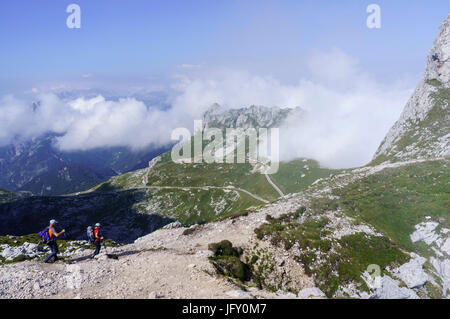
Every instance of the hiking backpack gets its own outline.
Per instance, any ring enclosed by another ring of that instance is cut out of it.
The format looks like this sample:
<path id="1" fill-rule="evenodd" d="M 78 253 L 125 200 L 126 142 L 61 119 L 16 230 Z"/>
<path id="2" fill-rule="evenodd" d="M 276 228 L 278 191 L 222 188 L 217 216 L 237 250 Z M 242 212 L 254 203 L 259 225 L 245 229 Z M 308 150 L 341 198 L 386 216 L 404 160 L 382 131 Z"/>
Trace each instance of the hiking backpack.
<path id="1" fill-rule="evenodd" d="M 49 229 L 47 226 L 47 228 L 43 230 L 40 233 L 39 231 L 39 235 L 40 237 L 42 242 L 46 244 L 48 244 L 49 243 L 51 239 L 50 238 Z"/>
<path id="2" fill-rule="evenodd" d="M 95 239 L 94 232 L 94 230 L 92 226 L 88 226 L 87 230 L 87 234 L 88 242 L 90 243 L 94 243 Z"/>

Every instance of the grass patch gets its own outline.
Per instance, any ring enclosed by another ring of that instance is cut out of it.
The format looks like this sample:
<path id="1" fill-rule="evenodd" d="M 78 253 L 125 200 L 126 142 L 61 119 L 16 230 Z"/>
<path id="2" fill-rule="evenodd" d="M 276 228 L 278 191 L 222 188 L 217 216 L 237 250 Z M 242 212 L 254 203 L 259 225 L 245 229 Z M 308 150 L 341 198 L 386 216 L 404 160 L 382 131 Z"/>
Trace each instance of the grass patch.
<path id="1" fill-rule="evenodd" d="M 400 248 L 385 237 L 377 237 L 359 233 L 342 237 L 339 241 L 340 247 L 336 249 L 337 254 L 330 256 L 329 260 L 317 275 L 316 279 L 321 285 L 325 293 L 329 296 L 333 295 L 339 285 L 350 282 L 354 282 L 358 283 L 360 289 L 367 290 L 368 288 L 365 283 L 361 278 L 362 273 L 366 270 L 369 265 L 374 264 L 379 265 L 381 269 L 385 269 L 389 265 L 395 264 L 399 265 L 407 261 L 409 257 L 399 249 Z M 337 278 L 326 276 L 331 272 L 337 272 Z"/>
<path id="2" fill-rule="evenodd" d="M 317 161 L 308 159 L 298 159 L 288 162 L 280 162 L 279 169 L 275 174 L 271 174 L 270 177 L 273 181 L 285 194 L 298 192 L 306 188 L 320 178 L 325 178 L 334 175 L 339 174 L 342 170 L 323 168 L 320 165 Z"/>
<path id="3" fill-rule="evenodd" d="M 300 207 L 295 211 L 293 215 L 293 219 L 297 219 L 298 218 L 306 212 L 306 207 L 302 206 Z"/>
<path id="4" fill-rule="evenodd" d="M 275 266 L 274 258 L 271 254 L 267 249 L 258 248 L 255 246 L 249 255 L 245 257 L 246 262 L 249 267 L 251 271 L 252 276 L 252 280 L 256 287 L 260 289 L 265 289 L 274 292 L 282 288 L 282 278 L 273 278 L 272 274 L 274 270 Z M 272 277 L 272 279 L 268 278 Z"/>
<path id="5" fill-rule="evenodd" d="M 276 246 L 281 246 L 288 251 L 296 243 L 300 249 L 305 249 L 309 248 L 314 249 L 323 249 L 327 250 L 329 246 L 321 237 L 327 235 L 329 231 L 323 230 L 329 221 L 327 218 L 323 217 L 318 220 L 311 219 L 303 223 L 299 223 L 295 221 L 295 213 L 293 214 L 283 214 L 278 218 L 266 218 L 269 222 L 268 224 L 264 224 L 254 230 L 258 239 L 270 238 L 271 243 Z"/>
<path id="6" fill-rule="evenodd" d="M 0 236 L 0 245 L 5 244 L 7 245 L 16 247 L 21 246 L 26 242 L 35 244 L 39 244 L 41 240 L 38 233 L 35 234 L 31 234 L 22 236 Z"/>
<path id="7" fill-rule="evenodd" d="M 339 206 L 339 202 L 337 200 L 324 197 L 319 197 L 321 198 L 314 198 L 311 202 L 310 207 L 312 211 L 316 214 L 319 214 L 324 213 L 328 211 L 335 211 L 337 210 Z"/>

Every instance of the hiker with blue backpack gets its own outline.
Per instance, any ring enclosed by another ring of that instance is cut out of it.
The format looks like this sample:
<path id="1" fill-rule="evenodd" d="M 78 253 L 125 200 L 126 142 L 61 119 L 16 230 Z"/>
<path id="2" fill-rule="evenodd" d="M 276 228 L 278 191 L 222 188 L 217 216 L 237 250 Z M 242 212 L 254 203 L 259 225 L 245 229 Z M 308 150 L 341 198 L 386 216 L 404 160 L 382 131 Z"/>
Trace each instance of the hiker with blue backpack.
<path id="1" fill-rule="evenodd" d="M 58 255 L 57 237 L 58 237 L 65 233 L 65 229 L 59 232 L 56 232 L 55 228 L 57 223 L 59 223 L 55 220 L 53 219 L 49 221 L 49 226 L 38 234 L 40 235 L 42 241 L 49 246 L 51 252 L 44 260 L 45 264 L 49 262 L 51 258 L 54 258 L 53 262 L 56 262 L 58 260 L 57 253 Z"/>

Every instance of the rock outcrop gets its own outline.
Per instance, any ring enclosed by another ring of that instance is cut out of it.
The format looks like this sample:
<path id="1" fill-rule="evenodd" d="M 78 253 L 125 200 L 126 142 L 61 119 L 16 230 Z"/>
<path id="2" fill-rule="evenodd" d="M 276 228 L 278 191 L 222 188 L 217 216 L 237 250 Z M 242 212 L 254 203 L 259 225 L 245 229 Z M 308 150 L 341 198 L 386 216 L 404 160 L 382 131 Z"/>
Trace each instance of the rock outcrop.
<path id="1" fill-rule="evenodd" d="M 381 282 L 381 287 L 375 290 L 375 294 L 370 298 L 377 299 L 419 299 L 416 293 L 412 290 L 406 287 L 400 287 L 399 282 L 395 280 L 388 276 L 383 276 Z"/>

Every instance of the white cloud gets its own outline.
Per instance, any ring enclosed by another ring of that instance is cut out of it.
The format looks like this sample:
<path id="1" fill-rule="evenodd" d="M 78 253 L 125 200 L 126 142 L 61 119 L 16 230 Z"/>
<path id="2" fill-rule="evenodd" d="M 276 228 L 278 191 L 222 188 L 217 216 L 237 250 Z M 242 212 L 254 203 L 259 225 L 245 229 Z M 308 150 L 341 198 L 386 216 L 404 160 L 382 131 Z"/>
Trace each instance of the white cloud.
<path id="1" fill-rule="evenodd" d="M 170 117 L 170 112 L 164 112 L 157 109 L 148 109 L 144 103 L 131 98 L 121 99 L 118 101 L 107 101 L 101 96 L 90 99 L 85 99 L 81 98 L 68 103 L 68 107 L 72 116 L 67 126 L 66 133 L 63 137 L 59 138 L 57 144 L 62 150 L 81 149 L 89 149 L 97 147 L 126 146 L 136 149 L 152 144 L 159 146 L 170 142 L 170 133 L 171 127 L 175 125 Z"/>
<path id="2" fill-rule="evenodd" d="M 136 149 L 152 144 L 160 146 L 170 142 L 170 133 L 171 127 L 176 125 L 170 117 L 170 112 L 164 112 L 157 109 L 148 109 L 144 103 L 130 98 L 117 101 L 107 101 L 101 96 L 89 99 L 80 98 L 69 102 L 63 102 L 55 94 L 42 94 L 38 96 L 40 102 L 38 107 L 34 110 L 29 104 L 9 96 L 4 97 L 0 102 L 0 111 L 3 115 L 0 120 L 0 144 L 8 144 L 17 137 L 28 139 L 50 131 L 63 134 L 62 137 L 57 138 L 57 146 L 63 150 L 85 150 L 98 147 L 119 146 L 128 146 Z"/>
<path id="3" fill-rule="evenodd" d="M 136 149 L 150 144 L 163 145 L 169 142 L 172 129 L 179 127 L 186 127 L 192 130 L 193 120 L 199 119 L 206 108 L 215 103 L 231 108 L 255 105 L 290 107 L 300 106 L 308 112 L 304 121 L 291 123 L 288 128 L 281 129 L 280 159 L 287 160 L 297 157 L 315 158 L 327 167 L 351 167 L 365 164 L 369 161 L 388 129 L 398 117 L 412 90 L 390 83 L 378 83 L 360 69 L 357 61 L 336 48 L 326 53 L 317 52 L 307 63 L 311 73 L 296 84 L 287 85 L 270 76 L 260 76 L 244 71 L 221 68 L 187 68 L 186 73 L 178 75 L 172 88 L 174 92 L 170 101 L 172 107 L 165 111 L 150 107 L 133 98 L 109 101 L 101 96 L 88 99 L 82 98 L 65 102 L 53 94 L 37 94 L 40 105 L 34 112 L 29 104 L 10 96 L 3 97 L 0 101 L 0 144 L 8 144 L 17 136 L 28 138 L 50 131 L 65 134 L 57 140 L 57 144 L 62 150 L 89 149 L 97 147 L 126 145 Z"/>
<path id="4" fill-rule="evenodd" d="M 210 105 L 215 102 L 230 108 L 235 108 L 252 105 L 291 107 L 299 106 L 307 111 L 305 119 L 301 122 L 290 123 L 289 127 L 280 129 L 280 159 L 289 160 L 299 157 L 317 158 L 323 166 L 338 168 L 359 166 L 368 163 L 387 132 L 398 118 L 412 90 L 399 83 L 380 83 L 372 79 L 370 75 L 361 70 L 357 61 L 338 49 L 334 49 L 329 52 L 318 52 L 307 62 L 310 72 L 308 79 L 300 79 L 296 85 L 286 85 L 270 76 L 256 76 L 244 71 L 221 69 L 207 70 L 202 74 L 196 73 L 195 77 L 181 76 L 176 89 L 182 92 L 174 101 L 175 106 L 202 112 Z"/>

